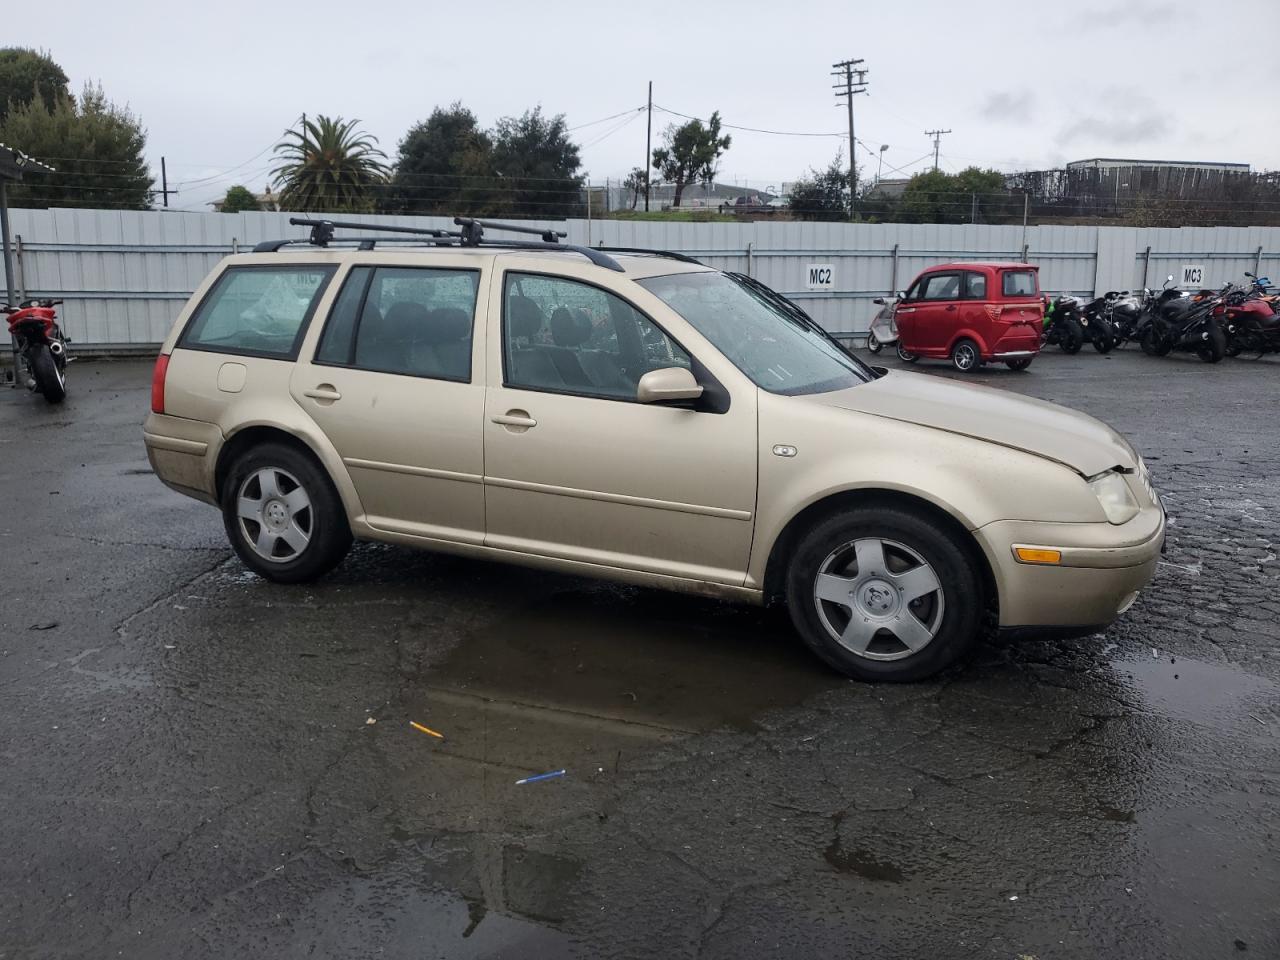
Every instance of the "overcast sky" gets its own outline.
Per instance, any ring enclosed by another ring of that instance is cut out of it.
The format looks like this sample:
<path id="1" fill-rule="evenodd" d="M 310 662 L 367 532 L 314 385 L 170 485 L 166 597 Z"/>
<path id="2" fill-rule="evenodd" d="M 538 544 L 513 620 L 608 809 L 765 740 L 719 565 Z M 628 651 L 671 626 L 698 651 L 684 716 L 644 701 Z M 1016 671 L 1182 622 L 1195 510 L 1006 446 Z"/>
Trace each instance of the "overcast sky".
<path id="1" fill-rule="evenodd" d="M 853 2 L 758 2 L 663 4 L 524 2 L 234 2 L 165 3 L 129 0 L 117 6 L 83 2 L 7 3 L 1 43 L 45 48 L 65 68 L 75 90 L 91 79 L 140 116 L 148 131 L 148 153 L 157 174 L 161 154 L 181 191 L 173 205 L 198 209 L 237 181 L 261 191 L 271 166 L 270 148 L 302 112 L 357 117 L 391 155 L 405 130 L 436 106 L 461 99 L 487 125 L 540 103 L 548 113 L 565 113 L 593 183 L 620 177 L 644 159 L 645 116 L 638 110 L 598 124 L 592 122 L 642 106 L 652 78 L 655 105 L 703 119 L 718 108 L 725 123 L 789 132 L 842 134 L 847 116 L 831 95 L 830 64 L 859 57 L 869 69 L 869 95 L 856 97 L 856 135 L 875 152 L 886 143 L 884 177 L 916 172 L 933 164 L 927 129 L 952 129 L 941 143 L 942 167 L 1040 168 L 1095 156 L 1248 162 L 1256 169 L 1280 168 L 1280 140 L 1274 114 L 1280 59 L 1250 40 L 1256 24 L 1275 25 L 1275 0 L 1141 0 L 1023 4 L 918 0 L 873 5 Z M 826 165 L 847 142 L 838 136 L 783 136 L 732 130 L 733 145 L 721 162 L 721 179 L 764 188 Z M 654 145 L 673 116 L 654 109 Z M 859 164 L 873 177 L 876 160 L 860 147 Z"/>

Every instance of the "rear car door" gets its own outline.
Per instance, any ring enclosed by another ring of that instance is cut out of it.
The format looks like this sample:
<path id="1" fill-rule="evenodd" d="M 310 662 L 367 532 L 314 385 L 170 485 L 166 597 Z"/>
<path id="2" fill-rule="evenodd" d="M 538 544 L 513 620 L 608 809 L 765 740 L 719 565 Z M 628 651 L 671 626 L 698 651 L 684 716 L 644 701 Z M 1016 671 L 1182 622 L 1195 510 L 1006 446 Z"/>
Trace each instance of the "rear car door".
<path id="1" fill-rule="evenodd" d="M 961 283 L 961 298 L 958 304 L 956 324 L 948 340 L 947 346 L 951 346 L 950 341 L 959 330 L 968 331 L 977 336 L 980 350 L 984 356 L 988 356 L 997 338 L 992 335 L 992 313 L 989 309 L 989 297 L 994 297 L 994 293 L 989 290 L 989 280 L 985 272 L 970 270 L 963 273 Z"/>
<path id="2" fill-rule="evenodd" d="M 481 431 L 484 401 L 483 377 L 474 375 L 484 346 L 484 325 L 474 321 L 487 307 L 487 287 L 476 257 L 437 255 L 428 266 L 383 262 L 357 263 L 346 272 L 312 356 L 299 359 L 290 382 L 290 393 L 330 439 L 346 465 L 370 525 L 385 531 L 433 539 L 480 544 L 484 534 L 483 449 Z"/>
<path id="3" fill-rule="evenodd" d="M 646 371 L 667 367 L 697 368 L 688 352 L 650 317 L 619 295 L 580 277 L 545 274 L 513 267 L 494 278 L 490 303 L 498 341 L 490 347 L 484 437 L 488 547 L 733 585 L 744 583 L 750 550 L 756 495 L 756 390 L 738 390 L 721 411 L 636 402 L 637 382 Z"/>

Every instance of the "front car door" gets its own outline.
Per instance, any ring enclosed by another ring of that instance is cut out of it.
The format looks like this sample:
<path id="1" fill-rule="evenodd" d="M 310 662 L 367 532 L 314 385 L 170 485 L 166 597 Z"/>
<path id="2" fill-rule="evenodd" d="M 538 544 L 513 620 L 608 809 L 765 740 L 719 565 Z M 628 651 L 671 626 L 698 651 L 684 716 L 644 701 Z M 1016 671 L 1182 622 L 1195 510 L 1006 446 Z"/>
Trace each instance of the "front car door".
<path id="1" fill-rule="evenodd" d="M 961 300 L 961 271 L 943 271 L 929 274 L 921 279 L 918 301 L 915 312 L 915 342 L 920 353 L 926 356 L 946 356 L 951 337 L 958 324 L 958 313 Z"/>
<path id="2" fill-rule="evenodd" d="M 756 397 L 754 388 L 729 391 L 645 311 L 566 264 L 563 274 L 546 274 L 546 259 L 525 262 L 514 256 L 492 279 L 484 435 L 487 547 L 697 580 L 741 586 L 745 579 L 752 537 L 756 490 Z M 644 372 L 670 366 L 692 367 L 701 381 L 719 387 L 693 406 L 667 406 L 636 402 L 636 385 Z"/>
<path id="3" fill-rule="evenodd" d="M 384 531 L 430 539 L 481 545 L 484 531 L 483 452 L 481 431 L 484 403 L 482 368 L 485 325 L 474 320 L 485 315 L 489 293 L 480 257 L 437 254 L 429 267 L 383 259 L 353 266 L 346 272 L 313 354 L 299 359 L 291 379 L 291 395 L 330 438 L 349 472 L 370 525 Z"/>

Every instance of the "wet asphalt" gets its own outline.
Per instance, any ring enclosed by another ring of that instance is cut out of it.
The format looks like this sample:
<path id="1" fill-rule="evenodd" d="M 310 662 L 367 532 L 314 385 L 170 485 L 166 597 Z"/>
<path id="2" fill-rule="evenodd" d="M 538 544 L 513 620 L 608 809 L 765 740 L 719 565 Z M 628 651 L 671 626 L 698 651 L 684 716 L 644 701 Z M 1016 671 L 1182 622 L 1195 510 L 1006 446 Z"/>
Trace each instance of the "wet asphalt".
<path id="1" fill-rule="evenodd" d="M 1115 425 L 1146 455 L 1173 519 L 1157 581 L 1117 625 L 1086 640 L 988 640 L 967 668 L 922 685 L 878 686 L 843 680 L 809 657 L 775 612 L 377 545 L 358 545 L 337 572 L 313 586 L 279 587 L 253 577 L 229 552 L 216 511 L 166 490 L 149 472 L 139 433 L 148 400 L 149 364 L 101 361 L 72 367 L 68 403 L 55 409 L 20 390 L 0 394 L 0 958 L 763 957 L 987 958 L 1280 956 L 1280 362 L 1143 357 L 1131 348 L 1110 356 L 1045 354 L 1024 374 L 985 369 L 971 378 L 1078 407 Z M 565 768 L 565 777 L 517 787 L 519 777 Z M 445 734 L 442 741 L 409 727 L 410 720 Z"/>

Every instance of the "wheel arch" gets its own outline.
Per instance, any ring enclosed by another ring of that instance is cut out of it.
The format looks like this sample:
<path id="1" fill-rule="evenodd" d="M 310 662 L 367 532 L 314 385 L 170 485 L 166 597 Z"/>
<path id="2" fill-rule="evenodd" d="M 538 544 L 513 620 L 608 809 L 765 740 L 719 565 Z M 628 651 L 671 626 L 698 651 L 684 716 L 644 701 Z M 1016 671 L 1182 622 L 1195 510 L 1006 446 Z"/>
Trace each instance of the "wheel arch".
<path id="1" fill-rule="evenodd" d="M 335 476 L 322 451 L 316 449 L 310 439 L 289 431 L 273 424 L 261 423 L 250 423 L 239 428 L 225 439 L 219 451 L 214 470 L 214 495 L 220 502 L 227 475 L 235 461 L 247 451 L 264 443 L 278 443 L 288 446 L 309 457 L 330 481 L 338 495 L 349 518 L 358 516 L 362 510 L 346 475 Z"/>
<path id="2" fill-rule="evenodd" d="M 991 349 L 987 344 L 985 340 L 977 331 L 970 328 L 964 328 L 955 332 L 950 339 L 946 348 L 946 356 L 950 357 L 953 353 L 955 346 L 962 340 L 968 339 L 975 343 L 978 348 L 980 359 L 987 360 L 991 355 Z"/>
<path id="3" fill-rule="evenodd" d="M 844 490 L 829 494 L 804 507 L 787 522 L 772 544 L 766 566 L 763 586 L 765 604 L 774 604 L 784 597 L 787 562 L 800 539 L 812 527 L 831 516 L 853 509 L 893 507 L 910 511 L 927 518 L 950 533 L 978 569 L 984 592 L 984 602 L 998 622 L 998 588 L 991 562 L 981 545 L 961 519 L 938 504 L 921 496 L 903 491 L 877 487 Z"/>

